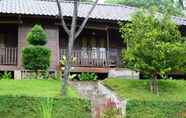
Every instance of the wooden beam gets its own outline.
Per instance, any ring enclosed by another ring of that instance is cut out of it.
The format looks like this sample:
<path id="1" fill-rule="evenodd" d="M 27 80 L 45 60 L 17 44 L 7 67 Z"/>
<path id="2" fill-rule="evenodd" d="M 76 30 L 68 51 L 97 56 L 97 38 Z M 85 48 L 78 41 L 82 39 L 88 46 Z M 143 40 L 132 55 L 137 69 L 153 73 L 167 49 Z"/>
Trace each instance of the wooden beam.
<path id="1" fill-rule="evenodd" d="M 0 24 L 20 24 L 20 22 L 18 21 L 0 21 Z"/>
<path id="2" fill-rule="evenodd" d="M 99 30 L 106 31 L 108 27 L 107 25 L 103 26 L 104 25 L 99 26 L 101 25 L 96 26 L 90 25 L 85 26 L 86 29 L 92 29 Z M 59 23 L 54 23 L 56 24 L 54 25 L 61 26 L 61 24 Z M 110 27 L 108 28 L 115 29 L 119 29 L 115 27 Z M 68 23 L 67 26 L 70 26 Z M 77 25 L 78 28 L 80 25 Z"/>
<path id="3" fill-rule="evenodd" d="M 88 72 L 101 73 L 108 73 L 110 69 L 113 69 L 111 68 L 105 68 L 107 67 L 102 68 L 96 67 L 72 67 L 71 72 Z"/>

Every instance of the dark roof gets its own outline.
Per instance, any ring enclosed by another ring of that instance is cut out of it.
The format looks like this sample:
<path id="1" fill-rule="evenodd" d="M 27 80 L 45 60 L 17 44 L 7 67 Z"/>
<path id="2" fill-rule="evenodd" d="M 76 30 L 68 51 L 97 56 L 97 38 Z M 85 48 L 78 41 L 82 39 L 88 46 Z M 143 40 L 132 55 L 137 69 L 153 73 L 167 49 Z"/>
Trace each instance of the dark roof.
<path id="1" fill-rule="evenodd" d="M 1 0 L 0 3 L 0 13 L 3 14 L 13 14 L 30 15 L 49 16 L 58 16 L 58 11 L 56 3 L 51 1 L 30 0 Z M 130 20 L 130 16 L 137 10 L 137 8 L 121 5 L 112 5 L 98 4 L 93 12 L 90 17 L 90 18 L 95 19 L 111 20 L 122 21 L 126 21 Z M 61 2 L 62 9 L 64 16 L 72 16 L 72 14 L 73 4 L 70 2 Z M 79 12 L 78 16 L 83 18 L 84 17 L 86 16 L 88 11 L 91 7 L 93 5 L 86 3 L 81 3 L 79 6 Z M 180 25 L 186 25 L 186 19 L 178 17 L 173 17 L 173 18 L 179 26 Z"/>

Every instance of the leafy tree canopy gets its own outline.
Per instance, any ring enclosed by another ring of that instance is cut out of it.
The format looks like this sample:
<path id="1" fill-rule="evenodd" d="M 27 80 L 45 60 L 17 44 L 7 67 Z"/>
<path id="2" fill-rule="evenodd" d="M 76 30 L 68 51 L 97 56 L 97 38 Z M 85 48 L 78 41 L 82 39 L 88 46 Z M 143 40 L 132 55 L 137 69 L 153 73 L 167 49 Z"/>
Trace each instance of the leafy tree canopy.
<path id="1" fill-rule="evenodd" d="M 179 1 L 171 0 L 106 0 L 107 3 L 116 4 L 121 4 L 137 7 L 148 8 L 146 9 L 153 7 L 151 6 L 156 6 L 159 10 L 159 12 L 163 12 L 161 13 L 168 12 L 170 15 L 181 16 L 183 15 L 182 9 L 183 11 L 183 2 Z"/>
<path id="2" fill-rule="evenodd" d="M 172 21 L 170 17 L 166 15 L 162 16 L 157 16 L 156 13 L 151 13 L 151 15 L 150 15 L 143 11 L 144 12 L 139 12 L 132 18 L 132 22 L 127 24 L 123 23 L 119 24 L 121 25 L 121 30 L 120 30 L 125 43 L 127 43 L 127 49 L 123 51 L 122 56 L 125 63 L 129 68 L 137 70 L 146 74 L 150 75 L 152 79 L 155 79 L 159 75 L 163 76 L 170 72 L 181 71 L 183 72 L 185 69 L 186 61 L 186 42 L 182 36 L 181 38 L 181 35 L 176 24 Z"/>

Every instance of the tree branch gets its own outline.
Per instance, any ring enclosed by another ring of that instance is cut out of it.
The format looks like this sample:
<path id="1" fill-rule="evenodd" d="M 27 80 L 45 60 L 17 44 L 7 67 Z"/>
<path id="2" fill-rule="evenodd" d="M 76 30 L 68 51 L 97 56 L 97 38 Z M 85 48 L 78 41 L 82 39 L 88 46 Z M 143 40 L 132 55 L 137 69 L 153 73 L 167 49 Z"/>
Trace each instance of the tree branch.
<path id="1" fill-rule="evenodd" d="M 74 1 L 74 6 L 72 20 L 71 29 L 71 33 L 73 33 L 73 37 L 75 35 L 75 31 L 77 24 L 76 23 L 78 12 L 78 2 L 76 1 Z"/>
<path id="2" fill-rule="evenodd" d="M 75 35 L 75 39 L 79 36 L 86 24 L 89 18 L 89 17 L 93 11 L 96 6 L 98 2 L 98 0 L 96 0 L 93 5 L 92 7 L 85 18 L 83 22 L 78 30 Z"/>
<path id="3" fill-rule="evenodd" d="M 61 23 L 65 31 L 68 35 L 70 35 L 70 31 L 67 26 L 64 20 L 64 19 L 61 7 L 59 0 L 56 0 L 56 1 L 58 8 L 59 15 L 61 19 Z"/>

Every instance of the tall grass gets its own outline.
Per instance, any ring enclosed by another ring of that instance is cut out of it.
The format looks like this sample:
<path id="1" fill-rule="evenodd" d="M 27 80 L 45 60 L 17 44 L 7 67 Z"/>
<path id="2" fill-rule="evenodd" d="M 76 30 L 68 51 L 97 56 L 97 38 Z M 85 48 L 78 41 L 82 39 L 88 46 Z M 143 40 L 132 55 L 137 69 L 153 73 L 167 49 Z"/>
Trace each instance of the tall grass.
<path id="1" fill-rule="evenodd" d="M 53 113 L 53 109 L 54 101 L 52 98 L 46 98 L 48 99 L 43 99 L 41 102 L 41 109 L 40 107 L 41 111 L 41 115 L 42 117 L 40 118 L 52 118 Z"/>

